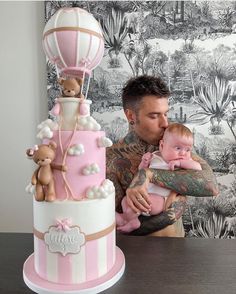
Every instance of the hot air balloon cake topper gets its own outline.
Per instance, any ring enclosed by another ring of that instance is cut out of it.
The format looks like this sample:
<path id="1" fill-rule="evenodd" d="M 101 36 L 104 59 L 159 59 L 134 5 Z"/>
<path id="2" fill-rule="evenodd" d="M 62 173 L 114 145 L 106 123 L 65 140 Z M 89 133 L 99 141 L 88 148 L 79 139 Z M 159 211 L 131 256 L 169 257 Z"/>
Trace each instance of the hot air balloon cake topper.
<path id="1" fill-rule="evenodd" d="M 92 70 L 100 63 L 104 53 L 104 41 L 101 27 L 97 20 L 90 13 L 83 9 L 76 7 L 71 8 L 64 8 L 60 9 L 50 18 L 45 27 L 43 34 L 43 46 L 45 53 L 51 62 L 54 63 L 59 70 L 61 75 L 73 76 L 76 77 L 82 77 L 84 74 L 91 75 Z"/>
<path id="2" fill-rule="evenodd" d="M 48 21 L 43 32 L 43 47 L 46 55 L 51 62 L 55 65 L 57 74 L 59 80 L 63 77 L 70 80 L 66 83 L 74 82 L 79 79 L 81 80 L 80 87 L 80 96 L 71 97 L 71 95 L 65 98 L 57 98 L 56 103 L 50 114 L 59 117 L 63 130 L 73 127 L 81 130 L 82 126 L 74 123 L 78 122 L 79 117 L 89 116 L 91 100 L 87 100 L 87 96 L 90 82 L 90 78 L 92 71 L 100 63 L 104 53 L 104 41 L 101 26 L 94 16 L 85 10 L 78 7 L 65 7 L 58 10 Z M 83 95 L 84 86 L 86 76 L 87 78 L 86 93 Z M 69 111 L 69 118 L 65 116 Z M 62 113 L 64 114 L 64 118 L 61 119 Z M 62 94 L 64 89 L 62 87 Z"/>

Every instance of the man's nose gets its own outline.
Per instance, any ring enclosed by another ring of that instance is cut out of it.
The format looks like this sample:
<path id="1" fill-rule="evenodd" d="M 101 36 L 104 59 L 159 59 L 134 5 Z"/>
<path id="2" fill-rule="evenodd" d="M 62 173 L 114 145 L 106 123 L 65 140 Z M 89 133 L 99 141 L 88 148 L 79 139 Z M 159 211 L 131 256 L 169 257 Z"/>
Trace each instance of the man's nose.
<path id="1" fill-rule="evenodd" d="M 169 127 L 168 126 L 168 118 L 166 116 L 162 116 L 160 124 L 160 127 L 165 128 Z"/>

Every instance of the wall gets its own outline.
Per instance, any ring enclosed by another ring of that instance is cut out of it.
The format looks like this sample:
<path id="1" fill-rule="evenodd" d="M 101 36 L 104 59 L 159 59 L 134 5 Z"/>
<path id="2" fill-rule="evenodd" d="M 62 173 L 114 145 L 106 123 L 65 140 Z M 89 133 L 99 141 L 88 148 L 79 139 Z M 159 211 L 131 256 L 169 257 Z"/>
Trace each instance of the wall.
<path id="1" fill-rule="evenodd" d="M 116 1 L 112 3 L 108 1 L 46 1 L 46 20 L 62 6 L 72 6 L 76 5 L 89 11 L 101 24 L 105 41 L 105 54 L 100 64 L 93 72 L 87 97 L 93 101 L 91 108 L 93 117 L 98 120 L 108 137 L 114 142 L 125 135 L 127 131 L 127 122 L 124 118 L 120 97 L 121 89 L 128 78 L 144 74 L 161 76 L 168 85 L 171 91 L 169 102 L 170 110 L 168 116 L 170 120 L 186 124 L 194 133 L 194 145 L 196 153 L 207 161 L 214 171 L 219 187 L 219 197 L 187 197 L 188 207 L 183 216 L 186 237 L 236 238 L 236 217 L 235 213 L 236 201 L 236 59 L 235 51 L 236 29 L 236 1 L 202 1 Z M 48 87 L 50 87 L 49 106 L 53 106 L 57 86 L 53 81 L 55 70 L 51 67 L 48 73 Z M 114 34 L 120 37 L 114 41 Z M 200 196 L 208 196 L 206 191 Z"/>
<path id="2" fill-rule="evenodd" d="M 29 182 L 35 166 L 26 157 L 25 150 L 37 143 L 35 135 L 36 133 L 37 124 L 47 117 L 46 73 L 45 56 L 42 49 L 41 39 L 44 26 L 44 2 L 0 2 L 0 34 L 1 38 L 0 55 L 0 81 L 1 87 L 0 110 L 0 133 L 2 134 L 0 160 L 1 164 L 0 169 L 0 181 L 1 185 L 0 200 L 0 232 L 32 232 L 32 197 L 25 192 L 25 187 Z"/>

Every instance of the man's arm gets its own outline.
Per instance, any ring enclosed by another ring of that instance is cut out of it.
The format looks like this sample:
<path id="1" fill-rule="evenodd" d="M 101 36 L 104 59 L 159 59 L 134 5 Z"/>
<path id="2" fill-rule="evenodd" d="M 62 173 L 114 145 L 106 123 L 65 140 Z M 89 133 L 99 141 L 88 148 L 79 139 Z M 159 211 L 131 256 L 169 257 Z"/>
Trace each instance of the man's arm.
<path id="1" fill-rule="evenodd" d="M 175 223 L 177 219 L 181 217 L 185 209 L 186 205 L 186 198 L 182 196 L 178 196 L 176 199 L 167 210 L 157 215 L 148 217 L 148 216 L 142 217 L 144 216 L 139 217 L 141 225 L 138 229 L 131 232 L 130 235 L 134 235 L 138 236 L 147 235 L 155 232 L 165 228 L 170 225 Z M 115 187 L 116 195 L 116 211 L 121 212 L 121 201 L 125 195 L 125 191 L 122 188 L 120 184 L 117 176 L 113 173 L 109 173 L 107 176 L 113 183 Z"/>
<path id="2" fill-rule="evenodd" d="M 163 229 L 170 225 L 174 224 L 182 215 L 185 209 L 186 205 L 186 198 L 182 196 L 177 196 L 176 199 L 167 210 L 157 215 L 151 216 L 150 217 L 144 216 L 140 216 L 139 218 L 141 225 L 139 228 L 131 232 L 130 235 L 134 235 L 139 236 L 147 235 Z"/>
<path id="3" fill-rule="evenodd" d="M 151 182 L 165 188 L 169 189 L 178 193 L 182 195 L 189 195 L 197 197 L 216 196 L 218 193 L 218 189 L 216 180 L 211 168 L 204 160 L 199 157 L 195 156 L 193 159 L 197 161 L 201 164 L 202 170 L 178 170 L 174 171 L 153 169 L 140 169 L 134 178 L 126 192 L 127 197 L 127 201 L 130 207 L 136 212 L 141 211 L 146 211 L 149 207 L 149 196 L 147 190 L 148 184 Z M 142 202 L 137 202 L 136 199 L 142 199 Z"/>
<path id="4" fill-rule="evenodd" d="M 197 197 L 216 196 L 218 193 L 218 189 L 216 179 L 214 175 L 212 170 L 205 160 L 194 154 L 193 159 L 194 160 L 200 163 L 202 170 L 180 170 L 172 171 L 151 169 L 147 170 L 147 175 L 152 183 L 156 184 L 160 186 L 174 191 L 182 195 L 189 195 Z"/>
<path id="5" fill-rule="evenodd" d="M 173 202 L 168 210 L 158 215 L 149 217 L 144 217 L 140 216 L 141 225 L 140 228 L 132 232 L 131 234 L 138 235 L 145 235 L 150 234 L 166 227 L 169 225 L 174 223 L 177 219 L 181 217 L 183 212 L 185 208 L 185 197 L 177 197 L 176 202 Z M 107 175 L 106 177 L 112 181 L 115 187 L 116 199 L 116 211 L 122 212 L 121 207 L 121 201 L 126 194 L 126 191 L 122 187 L 119 176 L 120 176 L 119 171 L 115 169 L 116 165 L 113 165 L 111 160 L 107 166 Z M 120 169 L 125 173 L 124 169 Z"/>

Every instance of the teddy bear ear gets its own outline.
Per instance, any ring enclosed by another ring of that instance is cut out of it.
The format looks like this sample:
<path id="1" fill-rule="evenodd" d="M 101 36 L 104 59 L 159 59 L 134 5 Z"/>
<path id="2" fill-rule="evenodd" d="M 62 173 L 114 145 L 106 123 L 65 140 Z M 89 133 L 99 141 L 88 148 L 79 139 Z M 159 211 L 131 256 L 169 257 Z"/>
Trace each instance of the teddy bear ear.
<path id="1" fill-rule="evenodd" d="M 32 159 L 34 154 L 34 150 L 32 149 L 27 149 L 26 152 L 27 157 L 30 159 Z"/>
<path id="2" fill-rule="evenodd" d="M 54 150 L 57 148 L 57 144 L 53 141 L 50 141 L 48 145 L 48 146 Z"/>
<path id="3" fill-rule="evenodd" d="M 63 84 L 65 80 L 64 78 L 58 78 L 58 80 L 57 80 L 60 85 L 64 85 Z"/>
<path id="4" fill-rule="evenodd" d="M 80 86 L 83 84 L 83 79 L 81 78 L 76 78 L 76 80 Z"/>

